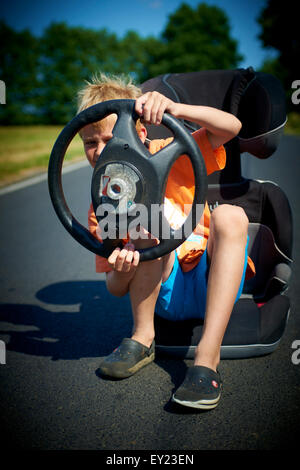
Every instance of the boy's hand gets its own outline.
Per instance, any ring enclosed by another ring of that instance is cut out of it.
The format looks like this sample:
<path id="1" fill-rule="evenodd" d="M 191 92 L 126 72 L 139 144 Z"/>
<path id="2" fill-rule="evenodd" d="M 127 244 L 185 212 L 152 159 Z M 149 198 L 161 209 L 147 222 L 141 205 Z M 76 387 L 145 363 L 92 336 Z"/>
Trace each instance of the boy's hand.
<path id="1" fill-rule="evenodd" d="M 143 119 L 146 124 L 153 124 L 158 125 L 161 123 L 164 112 L 168 112 L 174 115 L 176 107 L 176 103 L 171 100 L 163 95 L 155 91 L 151 92 L 148 92 L 144 94 L 136 100 L 135 110 Z"/>
<path id="2" fill-rule="evenodd" d="M 139 263 L 139 252 L 135 250 L 135 246 L 131 243 L 127 243 L 123 248 L 124 249 L 117 248 L 112 252 L 108 259 L 108 263 L 113 270 L 122 273 L 133 273 L 136 269 Z"/>

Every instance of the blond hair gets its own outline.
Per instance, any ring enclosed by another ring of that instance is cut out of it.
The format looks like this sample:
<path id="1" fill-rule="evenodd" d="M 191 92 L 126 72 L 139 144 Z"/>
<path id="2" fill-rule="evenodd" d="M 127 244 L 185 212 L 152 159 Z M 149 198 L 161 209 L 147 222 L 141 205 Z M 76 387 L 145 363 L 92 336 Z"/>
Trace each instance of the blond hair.
<path id="1" fill-rule="evenodd" d="M 93 105 L 104 101 L 116 99 L 136 99 L 143 94 L 141 90 L 137 85 L 135 85 L 131 77 L 123 75 L 120 76 L 108 75 L 101 72 L 92 77 L 91 81 L 86 81 L 86 85 L 78 91 L 77 98 L 78 107 L 77 111 L 78 113 Z M 102 123 L 106 118 L 97 123 L 93 123 L 97 126 L 102 126 Z M 137 126 L 137 130 L 140 128 L 140 123 L 138 119 Z"/>

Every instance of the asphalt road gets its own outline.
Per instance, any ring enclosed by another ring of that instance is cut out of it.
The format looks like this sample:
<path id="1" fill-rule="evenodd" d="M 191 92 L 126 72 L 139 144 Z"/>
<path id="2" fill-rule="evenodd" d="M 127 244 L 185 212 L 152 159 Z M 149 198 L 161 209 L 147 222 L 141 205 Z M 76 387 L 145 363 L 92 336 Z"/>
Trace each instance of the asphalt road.
<path id="1" fill-rule="evenodd" d="M 296 449 L 299 441 L 300 421 L 300 366 L 292 363 L 292 342 L 300 340 L 299 277 L 300 246 L 299 185 L 300 137 L 284 137 L 277 152 L 266 162 L 243 154 L 243 171 L 245 176 L 276 181 L 289 197 L 294 216 L 294 265 L 289 295 L 291 299 L 291 311 L 288 324 L 279 347 L 271 355 L 243 360 L 223 360 L 220 369 L 224 384 L 222 400 L 215 410 L 204 412 L 178 408 L 170 402 L 172 391 L 181 383 L 190 360 L 160 358 L 130 379 L 119 381 L 104 380 L 98 377 L 97 370 L 101 358 L 111 352 L 131 330 L 131 317 L 129 299 L 118 299 L 107 294 L 102 276 L 94 273 L 94 255 L 77 244 L 64 229 L 55 215 L 49 199 L 46 181 L 0 195 L 1 241 L 0 249 L 1 309 L 0 339 L 6 343 L 6 364 L 0 364 L 1 446 L 6 449 L 79 450 L 222 450 L 253 450 Z M 91 171 L 87 166 L 63 176 L 67 199 L 77 218 L 86 225 Z"/>

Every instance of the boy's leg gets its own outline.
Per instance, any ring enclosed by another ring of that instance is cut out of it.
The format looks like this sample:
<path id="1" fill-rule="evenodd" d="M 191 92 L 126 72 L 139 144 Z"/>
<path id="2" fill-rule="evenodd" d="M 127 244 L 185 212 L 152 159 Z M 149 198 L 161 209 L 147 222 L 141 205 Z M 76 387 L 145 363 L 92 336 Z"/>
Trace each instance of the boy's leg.
<path id="1" fill-rule="evenodd" d="M 248 225 L 248 220 L 246 215 L 242 208 L 236 206 L 226 205 L 221 205 L 212 212 L 210 227 L 210 234 L 207 249 L 210 265 L 209 275 L 207 289 L 206 309 L 204 321 L 202 337 L 197 347 L 195 355 L 195 365 L 202 365 L 215 370 L 220 360 L 220 348 L 239 288 L 243 273 L 245 258 L 245 249 L 247 241 Z"/>
<path id="2" fill-rule="evenodd" d="M 202 336 L 195 353 L 194 366 L 188 368 L 185 380 L 173 396 L 173 401 L 188 407 L 204 409 L 211 409 L 217 407 L 221 394 L 221 379 L 217 369 L 220 359 L 220 351 L 222 342 L 240 285 L 243 276 L 248 227 L 248 220 L 243 210 L 237 206 L 222 205 L 213 211 L 210 224 L 210 235 L 207 250 L 210 262 L 210 266 L 207 289 L 206 308 Z"/>
<path id="3" fill-rule="evenodd" d="M 116 378 L 125 378 L 130 376 L 146 365 L 153 361 L 155 356 L 154 329 L 154 311 L 160 288 L 162 282 L 166 280 L 172 270 L 175 257 L 175 253 L 171 253 L 161 258 L 149 261 L 139 263 L 133 278 L 129 285 L 129 291 L 133 316 L 133 330 L 131 338 L 125 338 L 117 349 L 104 359 L 99 369 L 102 374 Z M 135 240 L 134 243 L 136 249 L 146 248 L 153 245 L 153 240 Z"/>
<path id="4" fill-rule="evenodd" d="M 155 306 L 159 293 L 161 285 L 168 278 L 174 264 L 175 254 L 172 252 L 163 257 L 150 261 L 143 262 L 138 265 L 135 275 L 130 283 L 129 290 L 134 324 L 132 338 L 133 339 L 149 347 L 152 343 L 155 335 L 154 326 L 154 314 Z M 138 249 L 145 248 L 154 244 L 149 240 L 136 240 L 134 246 Z"/>

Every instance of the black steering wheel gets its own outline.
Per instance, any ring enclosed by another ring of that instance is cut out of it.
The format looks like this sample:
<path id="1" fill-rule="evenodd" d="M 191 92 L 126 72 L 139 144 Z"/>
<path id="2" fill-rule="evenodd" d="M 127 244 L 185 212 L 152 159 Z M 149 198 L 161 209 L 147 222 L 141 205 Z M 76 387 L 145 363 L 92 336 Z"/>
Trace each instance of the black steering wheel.
<path id="1" fill-rule="evenodd" d="M 138 136 L 135 125 L 139 117 L 135 111 L 135 100 L 111 100 L 94 105 L 81 112 L 66 125 L 56 140 L 51 153 L 48 170 L 48 181 L 50 196 L 57 215 L 68 232 L 82 245 L 95 254 L 108 258 L 116 246 L 122 246 L 121 239 L 126 237 L 128 228 L 141 225 L 158 238 L 159 243 L 152 247 L 140 250 L 140 261 L 152 260 L 170 252 L 180 245 L 192 232 L 196 226 L 203 211 L 207 190 L 207 177 L 205 164 L 198 146 L 193 138 L 179 121 L 165 112 L 161 123 L 173 132 L 174 138 L 171 143 L 152 156 Z M 61 174 L 64 157 L 70 143 L 75 136 L 84 126 L 98 121 L 112 113 L 117 114 L 118 118 L 113 130 L 113 136 L 106 145 L 97 162 L 93 172 L 91 188 L 92 204 L 101 229 L 102 243 L 74 218 L 65 200 L 63 191 Z M 194 200 L 190 211 L 181 228 L 172 229 L 163 213 L 162 207 L 168 175 L 172 165 L 178 157 L 184 154 L 188 156 L 192 164 L 195 182 Z M 143 217 L 139 217 L 142 209 Z M 155 217 L 156 223 L 152 223 Z"/>

